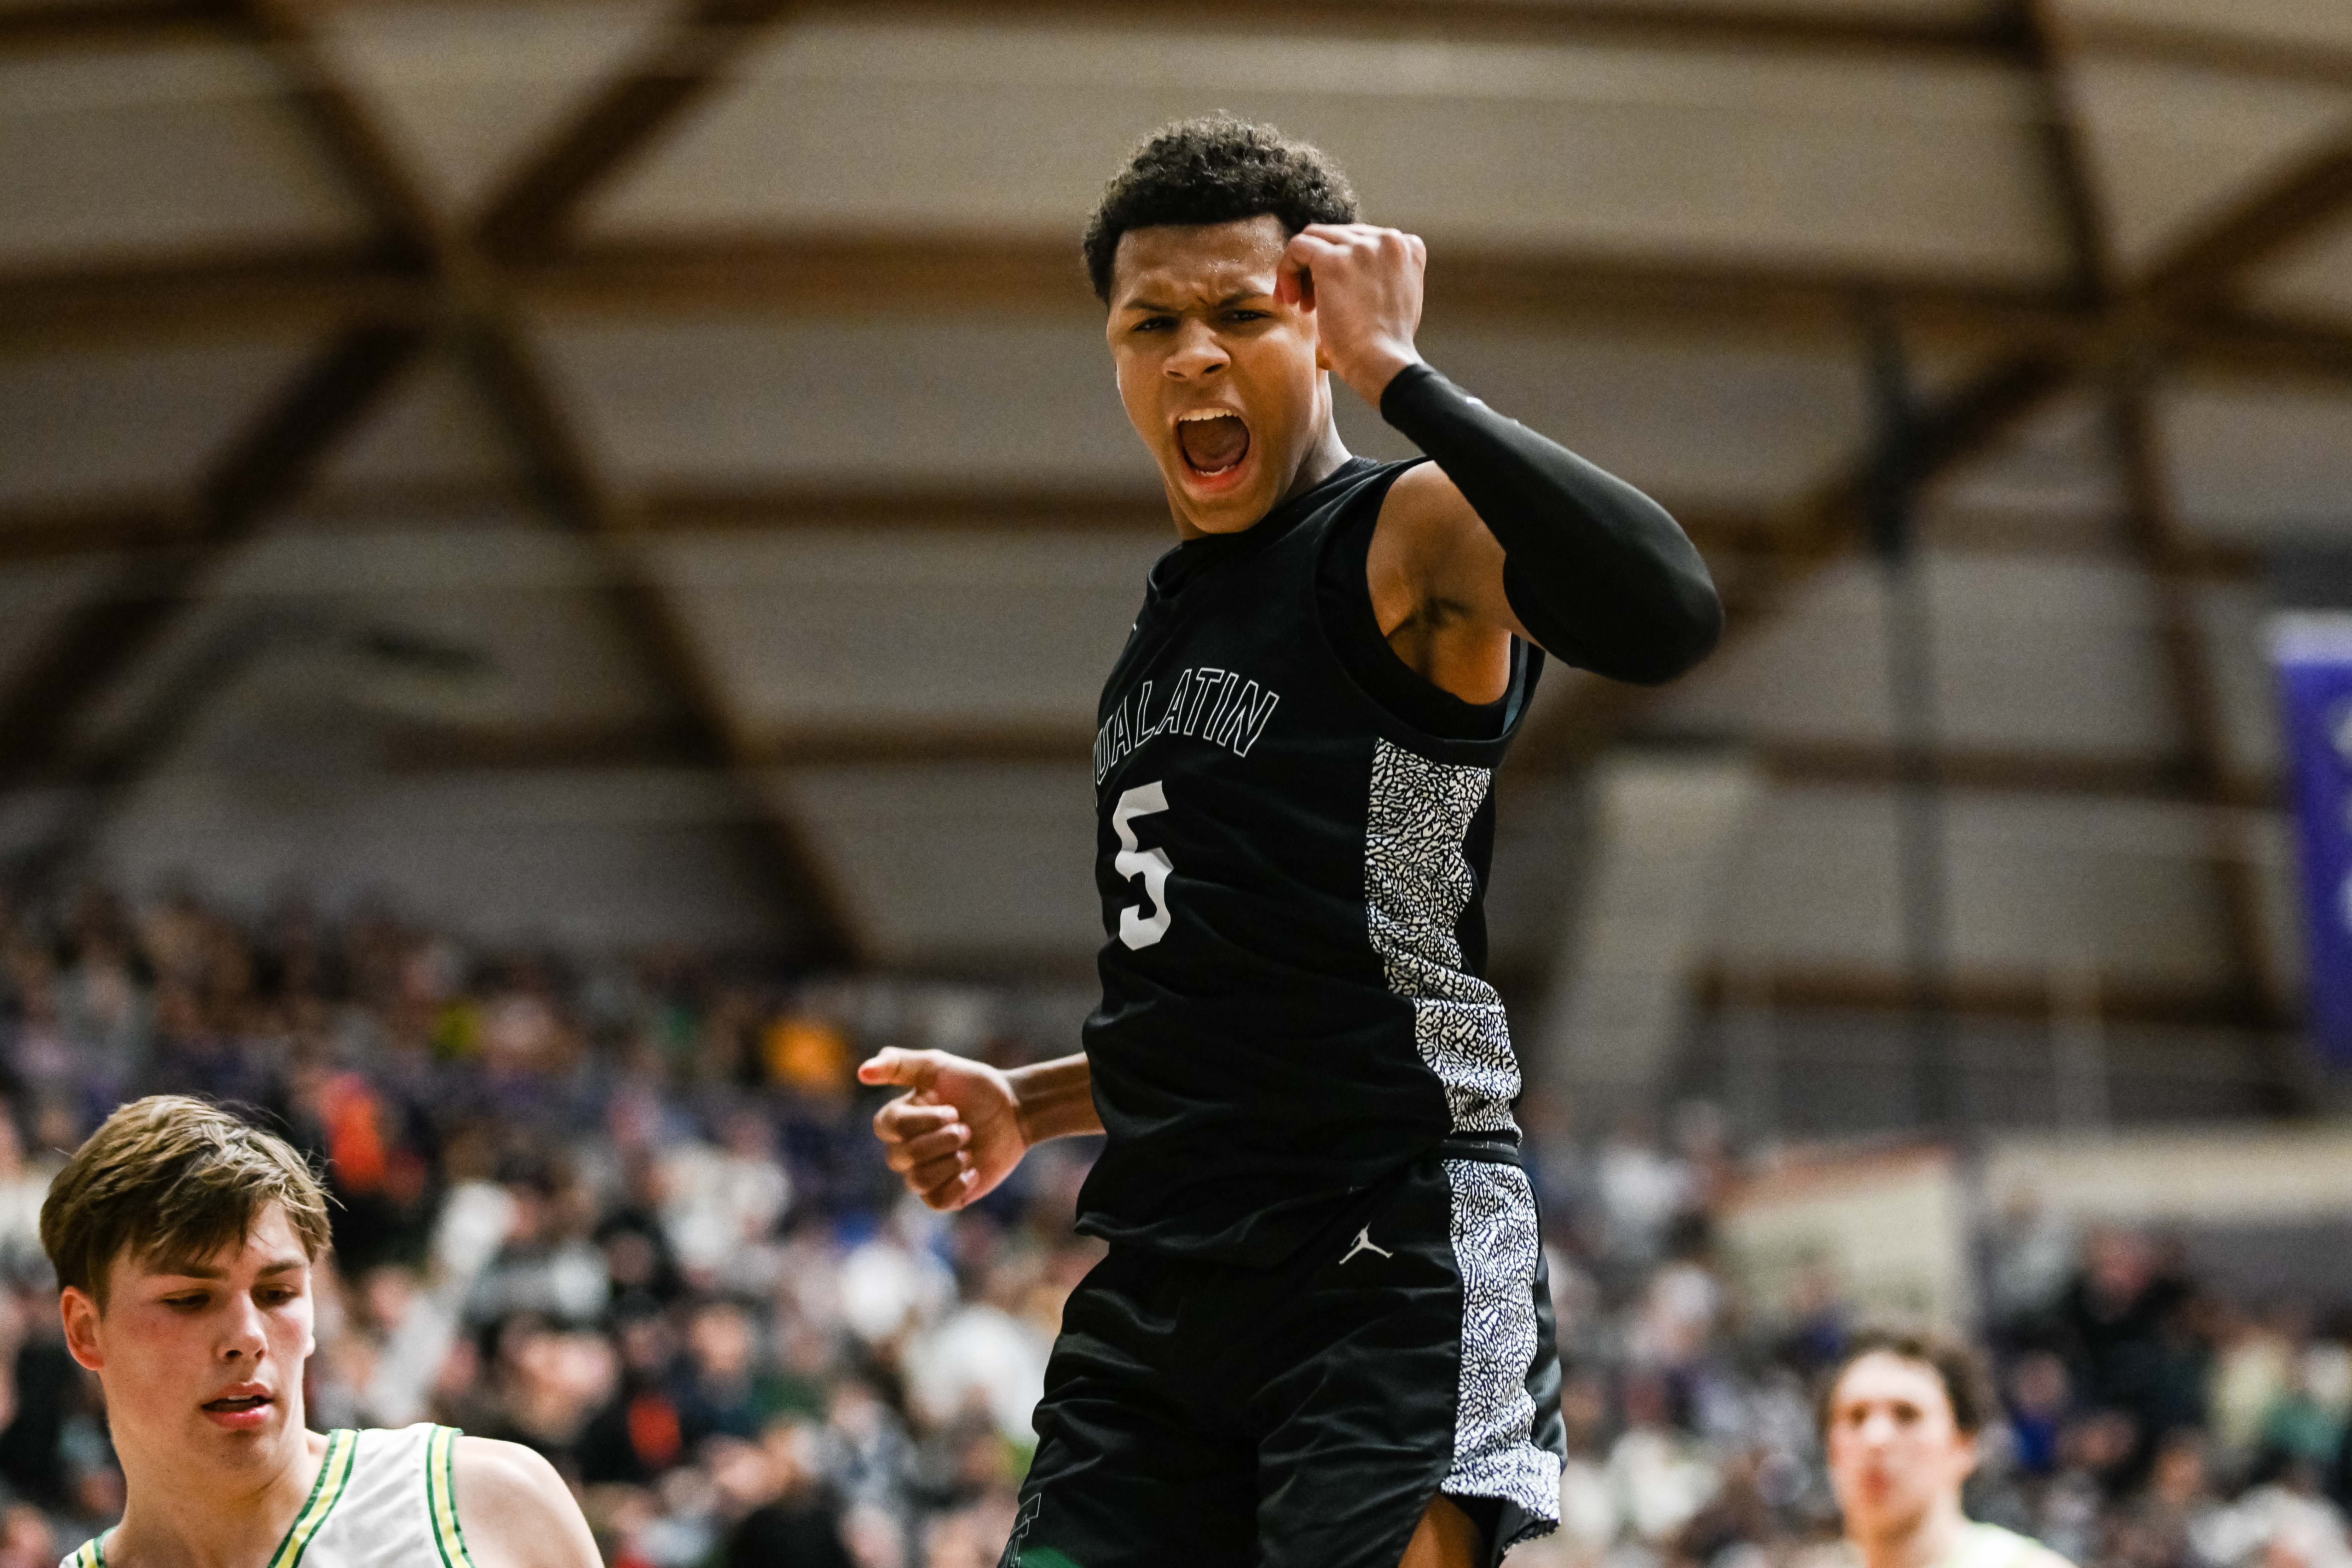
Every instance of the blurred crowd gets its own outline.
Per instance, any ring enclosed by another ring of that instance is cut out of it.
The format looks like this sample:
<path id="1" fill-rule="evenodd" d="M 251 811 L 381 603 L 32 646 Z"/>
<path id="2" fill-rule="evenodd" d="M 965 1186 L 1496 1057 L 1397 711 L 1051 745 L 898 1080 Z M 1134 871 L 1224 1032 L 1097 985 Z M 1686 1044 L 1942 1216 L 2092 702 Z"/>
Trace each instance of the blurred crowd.
<path id="1" fill-rule="evenodd" d="M 1978 1442 L 1981 1461 L 1964 1495 L 1968 1515 L 2032 1536 L 2084 1568 L 2352 1568 L 2344 1507 L 2352 1501 L 2352 1319 L 2319 1318 L 2306 1301 L 2242 1304 L 2186 1267 L 2178 1244 L 2120 1227 L 2076 1227 L 2025 1201 L 1986 1219 L 1974 1260 L 1979 1314 L 1975 1334 L 2000 1401 Z M 1713 1108 L 1692 1105 L 1665 1141 L 1632 1123 L 1583 1152 L 1556 1143 L 1540 1167 L 1566 1375 L 1563 1402 L 1570 1443 L 1560 1534 L 1513 1555 L 1519 1567 L 1639 1568 L 1851 1564 L 1822 1464 L 1815 1402 L 1861 1316 L 1826 1268 L 1801 1269 L 1790 1299 L 1769 1304 L 1743 1296 L 1718 1260 L 1714 1233 L 1736 1166 Z"/>
<path id="2" fill-rule="evenodd" d="M 378 910 L 329 921 L 298 904 L 242 920 L 184 892 L 135 903 L 92 889 L 0 911 L 0 1567 L 45 1568 L 115 1515 L 121 1493 L 94 1385 L 64 1353 L 36 1226 L 43 1191 L 64 1153 L 123 1099 L 169 1089 L 242 1103 L 315 1157 L 335 1194 L 336 1252 L 318 1278 L 319 1344 L 307 1393 L 316 1427 L 440 1421 L 537 1447 L 575 1485 L 608 1562 L 643 1568 L 989 1568 L 1001 1553 L 1034 1436 L 1028 1420 L 1064 1299 L 1102 1250 L 1071 1230 L 1087 1141 L 1045 1146 L 990 1198 L 949 1219 L 906 1198 L 877 1156 L 854 1064 L 882 1045 L 939 1046 L 1010 1064 L 1072 1048 L 965 987 L 794 977 L 682 951 L 624 956 L 480 950 Z M 1980 1262 L 1983 1336 L 2003 1395 L 1969 1505 L 2096 1568 L 2352 1568 L 2342 1503 L 2352 1495 L 2352 1329 L 2297 1302 L 2237 1303 L 2189 1273 L 2158 1239 L 2021 1213 L 1989 1226 Z M 1716 1245 L 1737 1152 L 1706 1107 L 1685 1108 L 1664 1133 L 1632 1121 L 1601 1137 L 1570 1137 L 1557 1108 L 1528 1105 L 1528 1157 L 1543 1202 L 1566 1376 L 1563 1531 L 1512 1554 L 1518 1568 L 1764 1568 L 1832 1554 L 1837 1529 L 1814 1435 L 1811 1390 L 1858 1316 L 1827 1270 L 1769 1311 L 1742 1297 Z"/>

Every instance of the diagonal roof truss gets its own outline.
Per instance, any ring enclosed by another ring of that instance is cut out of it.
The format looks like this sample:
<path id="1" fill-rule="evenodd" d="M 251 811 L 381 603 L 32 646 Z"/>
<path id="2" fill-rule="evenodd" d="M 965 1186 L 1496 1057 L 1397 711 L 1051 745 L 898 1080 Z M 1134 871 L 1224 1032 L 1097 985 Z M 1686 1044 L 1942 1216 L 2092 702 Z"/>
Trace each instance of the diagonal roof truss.
<path id="1" fill-rule="evenodd" d="M 639 552 L 638 535 L 660 515 L 604 478 L 520 325 L 527 301 L 606 311 L 734 303 L 814 310 L 850 295 L 1058 301 L 1072 286 L 1062 247 L 965 239 L 923 246 L 829 238 L 643 245 L 580 242 L 572 231 L 581 207 L 708 95 L 735 60 L 791 9 L 780 0 L 689 0 L 475 212 L 456 219 L 436 212 L 293 0 L 136 0 L 127 5 L 37 5 L 0 11 L 0 50 L 63 48 L 197 30 L 261 40 L 283 69 L 313 137 L 370 213 L 376 235 L 364 251 L 307 247 L 173 266 L 50 271 L 0 286 L 0 348 L 84 336 L 110 340 L 237 320 L 324 321 L 334 331 L 326 346 L 216 460 L 185 518 L 153 520 L 162 538 L 71 616 L 0 701 L 0 770 L 16 778 L 53 773 L 68 762 L 76 717 L 195 594 L 226 552 L 302 487 L 325 450 L 375 406 L 404 364 L 435 341 L 455 342 L 521 452 L 546 512 L 590 543 L 609 583 L 608 604 L 687 718 L 690 751 L 737 777 L 770 845 L 775 885 L 817 931 L 811 955 L 839 962 L 859 947 L 838 895 L 753 769 L 775 760 L 747 740 Z M 2048 106 L 2046 153 L 2073 265 L 2065 280 L 2045 289 L 1618 257 L 1462 256 L 1433 289 L 1432 310 L 1570 319 L 1770 319 L 1813 340 L 1852 344 L 1858 310 L 1883 307 L 1916 340 L 1972 353 L 1979 366 L 1928 403 L 1916 433 L 1914 484 L 1924 487 L 1986 448 L 2069 386 L 2092 385 L 2105 397 L 2140 551 L 2164 595 L 2168 664 L 2200 800 L 2231 800 L 2186 594 L 2200 566 L 2173 528 L 2147 403 L 2147 375 L 2166 365 L 2257 366 L 2352 379 L 2352 334 L 2255 318 L 2236 302 L 2248 272 L 2352 210 L 2352 134 L 2314 149 L 2209 219 L 2150 268 L 2120 278 L 2068 104 L 2066 61 L 2082 42 L 2158 60 L 2210 58 L 2217 40 L 2179 31 L 2100 25 L 2070 37 L 2043 0 L 2020 0 L 1975 22 L 1809 19 L 1734 5 L 1391 4 L 1290 7 L 1285 26 L 1392 37 L 1566 37 L 1982 58 L 2032 68 Z M 1736 637 L 1767 625 L 1795 585 L 1852 543 L 1879 453 L 1859 448 L 1801 495 L 1740 526 L 1744 564 L 1725 578 Z M 1534 773 L 1576 766 L 1642 712 L 1644 694 L 1595 681 L 1521 746 L 1521 767 Z M 2252 892 L 2225 885 L 2242 990 L 2266 996 Z M 1101 16 L 1104 8 L 1017 0 L 982 8 L 989 17 Z M 2293 68 L 2352 82 L 2352 65 L 2303 54 Z M 947 8 L 903 3 L 893 12 L 919 16 Z"/>

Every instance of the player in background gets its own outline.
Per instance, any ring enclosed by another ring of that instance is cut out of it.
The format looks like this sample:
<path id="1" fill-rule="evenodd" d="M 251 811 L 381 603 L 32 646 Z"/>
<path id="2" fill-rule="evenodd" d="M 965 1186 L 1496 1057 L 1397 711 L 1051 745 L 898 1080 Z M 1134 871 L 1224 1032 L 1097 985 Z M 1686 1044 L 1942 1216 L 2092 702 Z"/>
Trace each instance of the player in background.
<path id="1" fill-rule="evenodd" d="M 431 1425 L 320 1434 L 305 1426 L 303 1367 L 314 1349 L 311 1275 L 330 1247 L 327 1196 L 303 1159 L 285 1142 L 198 1099 L 156 1095 L 120 1108 L 85 1142 L 52 1184 L 40 1215 L 40 1237 L 58 1277 L 65 1339 L 75 1360 L 98 1376 L 127 1493 L 121 1522 L 64 1558 L 61 1568 L 600 1568 L 599 1554 L 578 1507 L 553 1467 L 531 1449 Z"/>
<path id="2" fill-rule="evenodd" d="M 1825 1384 L 1819 1413 L 1832 1489 L 1841 1509 L 1845 1543 L 1864 1568 L 2073 1568 L 2066 1560 L 2037 1542 L 1995 1525 L 1969 1521 L 1962 1510 L 1962 1487 L 1978 1464 L 1979 1434 L 1999 1409 L 1989 1377 L 1977 1353 L 1958 1342 L 1932 1334 L 1874 1331 L 1856 1335 Z"/>

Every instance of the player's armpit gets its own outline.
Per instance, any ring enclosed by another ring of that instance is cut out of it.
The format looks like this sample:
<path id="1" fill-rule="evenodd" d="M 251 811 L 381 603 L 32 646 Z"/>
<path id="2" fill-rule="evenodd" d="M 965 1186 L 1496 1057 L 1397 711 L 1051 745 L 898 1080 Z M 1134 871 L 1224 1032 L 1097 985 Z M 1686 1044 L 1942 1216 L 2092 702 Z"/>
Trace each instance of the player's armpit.
<path id="1" fill-rule="evenodd" d="M 1389 505 L 1408 511 L 1433 595 L 1489 608 L 1499 595 L 1512 623 L 1557 658 L 1614 679 L 1652 685 L 1672 679 L 1703 659 L 1721 635 L 1722 609 L 1703 561 L 1670 515 L 1638 489 L 1464 393 L 1423 363 L 1397 373 L 1381 395 L 1381 416 L 1435 460 L 1444 484 L 1409 472 L 1399 480 Z M 1500 553 L 1429 547 L 1445 542 L 1445 525 L 1474 521 L 1493 536 Z"/>
<path id="2" fill-rule="evenodd" d="M 475 1568 L 601 1568 L 601 1557 L 592 1533 L 569 1488 L 546 1458 L 517 1443 L 463 1436 L 457 1440 L 454 1460 L 455 1500 L 467 1555 Z"/>

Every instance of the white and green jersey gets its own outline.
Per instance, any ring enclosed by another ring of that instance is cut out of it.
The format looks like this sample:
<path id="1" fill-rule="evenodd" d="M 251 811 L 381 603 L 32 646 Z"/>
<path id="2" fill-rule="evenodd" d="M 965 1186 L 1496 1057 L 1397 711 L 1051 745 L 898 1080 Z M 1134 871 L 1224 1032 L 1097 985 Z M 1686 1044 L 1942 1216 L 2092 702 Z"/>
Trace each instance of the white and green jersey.
<path id="1" fill-rule="evenodd" d="M 2038 1541 L 1992 1524 L 1965 1521 L 1948 1551 L 1934 1568 L 2075 1568 L 2073 1563 Z M 1814 1568 L 1862 1568 L 1863 1556 L 1850 1541 L 1839 1541 L 1818 1553 L 1801 1553 L 1798 1562 Z"/>
<path id="2" fill-rule="evenodd" d="M 264 1568 L 473 1568 L 457 1517 L 454 1487 L 454 1456 L 458 1429 L 422 1423 L 399 1429 L 339 1429 L 328 1435 L 328 1448 L 310 1493 Z M 108 1568 L 105 1534 L 92 1539 L 62 1560 L 58 1568 Z"/>
<path id="3" fill-rule="evenodd" d="M 2073 1568 L 2072 1564 L 2040 1542 L 1995 1525 L 1969 1521 L 1939 1568 Z"/>

